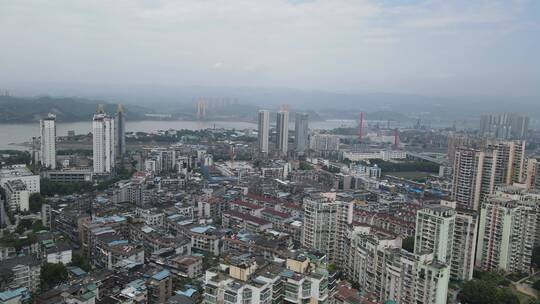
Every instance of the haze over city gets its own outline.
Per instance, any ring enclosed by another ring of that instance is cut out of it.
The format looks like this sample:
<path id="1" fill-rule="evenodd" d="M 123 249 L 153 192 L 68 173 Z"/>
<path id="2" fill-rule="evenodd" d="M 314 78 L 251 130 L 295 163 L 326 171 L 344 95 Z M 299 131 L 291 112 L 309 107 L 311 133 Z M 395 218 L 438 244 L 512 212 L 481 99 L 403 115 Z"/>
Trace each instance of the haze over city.
<path id="1" fill-rule="evenodd" d="M 337 92 L 369 92 L 404 93 L 442 97 L 484 96 L 495 97 L 539 97 L 540 61 L 535 59 L 540 49 L 539 3 L 535 1 L 351 1 L 341 0 L 301 1 L 191 1 L 3 1 L 0 5 L 0 38 L 4 46 L 1 58 L 0 87 L 22 94 L 87 95 L 101 86 L 106 89 L 118 86 L 123 93 L 138 85 L 281 88 L 291 88 Z"/>
<path id="2" fill-rule="evenodd" d="M 540 0 L 78 0 L 0 0 L 0 304 L 540 304 L 540 59 Z"/>

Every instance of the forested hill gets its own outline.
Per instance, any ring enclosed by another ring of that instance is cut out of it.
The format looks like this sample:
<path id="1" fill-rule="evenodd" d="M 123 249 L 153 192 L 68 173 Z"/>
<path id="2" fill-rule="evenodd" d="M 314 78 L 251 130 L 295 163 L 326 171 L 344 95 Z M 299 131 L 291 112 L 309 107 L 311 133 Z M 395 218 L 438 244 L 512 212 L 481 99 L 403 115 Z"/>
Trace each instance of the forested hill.
<path id="1" fill-rule="evenodd" d="M 68 122 L 90 120 L 95 112 L 98 104 L 104 104 L 106 113 L 113 114 L 116 110 L 116 104 L 86 99 L 66 97 L 28 97 L 0 96 L 0 123 L 18 123 L 35 122 L 44 117 L 49 113 L 53 113 L 57 116 L 57 120 L 63 122 Z M 124 105 L 124 109 L 127 117 L 131 120 L 137 120 L 144 119 L 144 114 L 153 112 L 145 108 L 138 106 L 128 105 Z"/>

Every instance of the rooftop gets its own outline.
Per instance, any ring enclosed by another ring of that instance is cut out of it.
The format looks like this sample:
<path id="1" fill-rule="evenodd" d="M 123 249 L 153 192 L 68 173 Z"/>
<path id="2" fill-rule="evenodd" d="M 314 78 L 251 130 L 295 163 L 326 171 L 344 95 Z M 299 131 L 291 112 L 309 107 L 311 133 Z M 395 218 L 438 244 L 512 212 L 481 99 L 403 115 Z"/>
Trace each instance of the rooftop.
<path id="1" fill-rule="evenodd" d="M 152 279 L 157 280 L 159 281 L 164 279 L 168 277 L 169 277 L 170 273 L 168 270 L 163 270 L 157 273 L 152 276 Z"/>
<path id="2" fill-rule="evenodd" d="M 25 164 L 15 164 L 17 165 L 13 165 L 5 167 L 0 169 L 0 179 L 3 178 L 10 178 L 22 176 L 30 176 L 34 175 L 26 166 Z"/>

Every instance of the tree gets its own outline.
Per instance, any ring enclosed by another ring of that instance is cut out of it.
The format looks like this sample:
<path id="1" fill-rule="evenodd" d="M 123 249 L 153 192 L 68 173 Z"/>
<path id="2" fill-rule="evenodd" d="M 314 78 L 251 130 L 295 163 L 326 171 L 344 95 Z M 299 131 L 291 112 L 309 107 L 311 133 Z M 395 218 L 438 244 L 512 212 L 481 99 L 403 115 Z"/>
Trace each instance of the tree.
<path id="1" fill-rule="evenodd" d="M 42 206 L 43 202 L 43 198 L 41 194 L 39 193 L 32 193 L 29 199 L 29 208 L 32 213 L 36 213 L 41 211 Z"/>
<path id="2" fill-rule="evenodd" d="M 32 227 L 31 227 L 33 232 L 38 232 L 43 230 L 47 230 L 47 228 L 43 226 L 43 224 L 41 220 L 37 220 L 32 223 Z"/>
<path id="3" fill-rule="evenodd" d="M 76 266 L 87 272 L 89 272 L 91 269 L 90 263 L 86 257 L 80 254 L 73 254 L 72 258 L 72 262 L 68 265 L 72 266 Z"/>
<path id="4" fill-rule="evenodd" d="M 406 250 L 412 253 L 413 251 L 414 253 L 414 248 L 415 240 L 414 236 L 410 236 L 403 239 L 402 244 L 402 249 Z"/>
<path id="5" fill-rule="evenodd" d="M 50 263 L 45 263 L 41 268 L 41 282 L 42 290 L 47 290 L 63 282 L 67 281 L 68 277 L 68 270 L 64 265 L 60 263 L 56 264 Z"/>
<path id="6" fill-rule="evenodd" d="M 538 291 L 540 291 L 540 280 L 538 280 L 534 282 L 532 286 L 532 287 Z"/>
<path id="7" fill-rule="evenodd" d="M 536 267 L 540 267 L 540 246 L 538 246 L 533 249 L 532 262 Z"/>
<path id="8" fill-rule="evenodd" d="M 304 161 L 301 161 L 299 166 L 299 170 L 313 170 L 313 166 L 310 164 Z"/>
<path id="9" fill-rule="evenodd" d="M 473 279 L 473 280 L 466 282 L 458 296 L 458 300 L 464 304 L 520 304 L 519 300 L 516 295 L 514 295 L 510 289 L 506 287 L 500 287 L 490 281 Z"/>
<path id="10" fill-rule="evenodd" d="M 32 220 L 28 219 L 21 219 L 19 222 L 17 227 L 15 231 L 16 232 L 20 234 L 21 234 L 28 230 L 32 228 L 33 222 Z"/>

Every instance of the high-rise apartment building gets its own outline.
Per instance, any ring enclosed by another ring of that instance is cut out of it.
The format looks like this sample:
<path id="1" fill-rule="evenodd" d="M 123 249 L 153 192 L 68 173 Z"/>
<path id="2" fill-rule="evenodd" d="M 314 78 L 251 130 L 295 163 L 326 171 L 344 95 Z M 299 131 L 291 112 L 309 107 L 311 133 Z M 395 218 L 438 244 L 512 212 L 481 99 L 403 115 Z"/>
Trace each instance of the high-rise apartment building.
<path id="1" fill-rule="evenodd" d="M 485 144 L 485 148 L 491 150 L 495 150 L 497 154 L 497 162 L 496 166 L 495 183 L 498 185 L 502 184 L 523 183 L 525 179 L 525 167 L 526 163 L 525 156 L 525 141 L 521 140 L 512 141 L 506 140 L 487 140 Z"/>
<path id="2" fill-rule="evenodd" d="M 440 205 L 429 205 L 417 211 L 414 254 L 418 254 L 433 253 L 434 259 L 442 263 L 449 263 L 451 259 L 453 244 L 453 238 L 455 222 L 455 210 L 449 207 Z"/>
<path id="3" fill-rule="evenodd" d="M 304 199 L 304 222 L 302 238 L 302 246 L 305 248 L 311 248 L 325 254 L 331 262 L 335 263 L 339 266 L 343 266 L 347 227 L 352 222 L 353 210 L 353 202 L 338 201 L 335 193 L 314 193 Z"/>
<path id="4" fill-rule="evenodd" d="M 431 205 L 418 210 L 417 215 L 414 253 L 420 255 L 429 253 L 433 253 L 433 259 L 450 267 L 450 276 L 455 279 L 460 280 L 467 280 L 472 279 L 474 263 L 475 248 L 477 239 L 477 233 L 478 221 L 476 213 L 472 210 L 456 209 L 457 206 L 455 202 L 450 202 L 442 201 L 440 205 Z"/>
<path id="5" fill-rule="evenodd" d="M 119 104 L 117 109 L 115 121 L 115 127 L 116 135 L 115 133 L 116 147 L 116 156 L 118 157 L 122 157 L 126 154 L 126 150 L 125 127 L 125 116 L 123 106 Z"/>
<path id="6" fill-rule="evenodd" d="M 538 226 L 539 222 L 539 201 L 536 199 L 531 199 L 518 194 L 515 196 L 498 193 L 497 195 L 490 196 L 482 205 L 480 212 L 479 230 L 478 235 L 476 258 L 476 263 L 478 267 L 485 271 L 494 270 L 502 270 L 508 272 L 514 272 L 527 273 L 531 270 L 532 252 L 533 248 L 538 241 L 537 233 L 539 232 Z"/>
<path id="7" fill-rule="evenodd" d="M 450 270 L 448 265 L 441 263 L 434 259 L 432 253 L 418 254 L 411 253 L 401 248 L 401 238 L 389 232 L 370 227 L 351 227 L 347 236 L 347 245 L 345 259 L 344 271 L 348 278 L 359 285 L 361 290 L 372 293 L 381 301 L 394 301 L 398 303 L 446 304 L 447 299 L 448 284 L 450 276 Z"/>
<path id="8" fill-rule="evenodd" d="M 270 114 L 268 110 L 260 110 L 258 114 L 258 136 L 259 152 L 264 153 L 268 153 L 269 149 L 269 128 Z"/>
<path id="9" fill-rule="evenodd" d="M 56 167 L 56 117 L 54 114 L 49 114 L 48 116 L 40 121 L 41 146 L 40 153 L 41 165 L 48 168 L 53 169 L 57 168 Z"/>
<path id="10" fill-rule="evenodd" d="M 101 104 L 93 118 L 93 165 L 94 173 L 112 173 L 115 166 L 115 142 L 114 119 L 106 115 Z"/>
<path id="11" fill-rule="evenodd" d="M 449 159 L 451 164 L 454 162 L 454 158 L 458 149 L 462 147 L 466 147 L 471 148 L 478 149 L 482 147 L 485 140 L 481 138 L 462 134 L 449 134 L 447 142 L 447 155 Z"/>
<path id="12" fill-rule="evenodd" d="M 453 167 L 452 200 L 457 202 L 460 207 L 467 209 L 479 210 L 481 201 L 488 195 L 492 193 L 495 188 L 495 171 L 492 169 L 496 167 L 497 158 L 497 154 L 492 151 L 482 151 L 474 149 L 464 148 L 457 149 Z"/>
<path id="13" fill-rule="evenodd" d="M 462 147 L 458 148 L 454 158 L 453 169 L 452 200 L 456 201 L 461 207 L 469 209 L 479 210 L 481 204 L 488 195 L 492 194 L 497 186 L 506 185 L 525 182 L 526 173 L 525 168 L 525 141 L 488 140 L 483 143 L 483 148 L 479 149 L 473 149 Z"/>
<path id="14" fill-rule="evenodd" d="M 526 174 L 525 183 L 528 190 L 540 190 L 540 159 L 538 158 L 529 158 L 527 161 L 526 170 Z"/>
<path id="15" fill-rule="evenodd" d="M 529 117 L 516 113 L 500 113 L 498 114 L 490 114 L 482 115 L 480 121 L 480 135 L 484 137 L 503 139 L 522 139 L 526 137 L 528 130 Z"/>
<path id="16" fill-rule="evenodd" d="M 289 112 L 285 110 L 282 110 L 277 113 L 276 126 L 277 135 L 276 138 L 276 147 L 279 153 L 283 155 L 287 155 L 288 149 L 288 143 L 289 121 Z"/>
<path id="17" fill-rule="evenodd" d="M 316 134 L 312 136 L 311 135 L 309 144 L 311 149 L 318 152 L 327 151 L 338 151 L 339 149 L 340 143 L 340 139 L 339 137 L 335 135 L 323 134 Z"/>
<path id="18" fill-rule="evenodd" d="M 297 113 L 295 117 L 295 141 L 296 151 L 300 154 L 304 154 L 306 149 L 308 148 L 308 114 Z"/>

